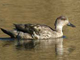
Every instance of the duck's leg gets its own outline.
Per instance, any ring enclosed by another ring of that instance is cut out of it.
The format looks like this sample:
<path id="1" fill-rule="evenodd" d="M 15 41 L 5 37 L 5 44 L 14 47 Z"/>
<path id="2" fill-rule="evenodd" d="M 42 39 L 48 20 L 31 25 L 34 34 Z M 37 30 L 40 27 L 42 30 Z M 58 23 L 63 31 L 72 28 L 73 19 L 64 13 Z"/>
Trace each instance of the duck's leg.
<path id="1" fill-rule="evenodd" d="M 66 36 L 62 36 L 62 38 L 66 38 Z"/>

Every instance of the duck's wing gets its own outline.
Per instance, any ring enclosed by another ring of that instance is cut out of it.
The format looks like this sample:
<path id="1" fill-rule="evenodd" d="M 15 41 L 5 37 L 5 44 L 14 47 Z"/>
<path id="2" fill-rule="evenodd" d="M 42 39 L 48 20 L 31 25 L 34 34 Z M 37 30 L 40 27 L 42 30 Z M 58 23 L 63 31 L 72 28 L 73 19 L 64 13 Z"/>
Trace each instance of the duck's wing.
<path id="1" fill-rule="evenodd" d="M 27 32 L 30 30 L 31 26 L 31 24 L 14 24 L 15 27 L 18 31 Z"/>
<path id="2" fill-rule="evenodd" d="M 43 24 L 14 24 L 16 28 L 19 31 L 25 32 L 30 34 L 33 35 L 34 33 L 33 32 L 35 32 L 37 35 L 40 35 L 40 31 L 45 31 L 45 30 L 49 32 L 49 31 L 56 31 L 53 28 L 50 27 L 51 26 L 43 25 Z M 50 30 L 48 31 L 48 30 Z M 36 27 L 36 28 L 35 27 Z"/>
<path id="3" fill-rule="evenodd" d="M 19 31 L 20 31 L 31 34 L 32 36 L 33 32 L 34 32 L 38 34 L 38 31 L 34 28 L 34 24 L 33 24 L 27 23 L 29 24 L 14 24 L 15 28 Z"/>

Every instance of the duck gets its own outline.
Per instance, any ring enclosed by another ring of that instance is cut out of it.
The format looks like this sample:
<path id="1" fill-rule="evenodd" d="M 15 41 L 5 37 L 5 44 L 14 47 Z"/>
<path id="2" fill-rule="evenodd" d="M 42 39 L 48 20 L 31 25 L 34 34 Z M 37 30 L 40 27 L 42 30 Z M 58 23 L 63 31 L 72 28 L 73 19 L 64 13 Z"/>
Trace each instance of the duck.
<path id="1" fill-rule="evenodd" d="M 17 38 L 18 35 L 20 38 L 27 39 L 31 39 L 35 38 L 40 39 L 45 39 L 54 38 L 58 38 L 63 36 L 63 28 L 65 25 L 73 27 L 74 27 L 76 26 L 70 23 L 68 18 L 65 16 L 58 16 L 60 17 L 56 17 L 58 18 L 56 19 L 54 24 L 55 28 L 56 29 L 54 29 L 47 25 L 39 24 L 14 24 L 15 28 L 16 29 L 14 29 L 10 31 L 9 31 L 5 29 L 1 28 L 2 31 L 7 34 L 13 38 Z"/>

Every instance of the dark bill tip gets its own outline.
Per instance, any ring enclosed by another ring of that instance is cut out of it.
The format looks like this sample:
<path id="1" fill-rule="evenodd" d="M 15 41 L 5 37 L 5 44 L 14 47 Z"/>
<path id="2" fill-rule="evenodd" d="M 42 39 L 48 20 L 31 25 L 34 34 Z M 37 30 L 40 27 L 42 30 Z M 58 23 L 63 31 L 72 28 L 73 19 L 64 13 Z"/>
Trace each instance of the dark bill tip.
<path id="1" fill-rule="evenodd" d="M 72 27 L 76 27 L 76 26 L 70 23 L 67 24 L 67 25 Z"/>

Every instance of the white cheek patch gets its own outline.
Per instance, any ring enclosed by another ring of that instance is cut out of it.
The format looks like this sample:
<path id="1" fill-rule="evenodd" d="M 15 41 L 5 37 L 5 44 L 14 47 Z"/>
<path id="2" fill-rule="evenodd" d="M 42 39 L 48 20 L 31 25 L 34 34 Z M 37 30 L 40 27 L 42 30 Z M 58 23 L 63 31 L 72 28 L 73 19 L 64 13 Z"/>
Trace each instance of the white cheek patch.
<path id="1" fill-rule="evenodd" d="M 69 22 L 69 20 L 66 20 L 65 23 L 66 26 Z"/>

